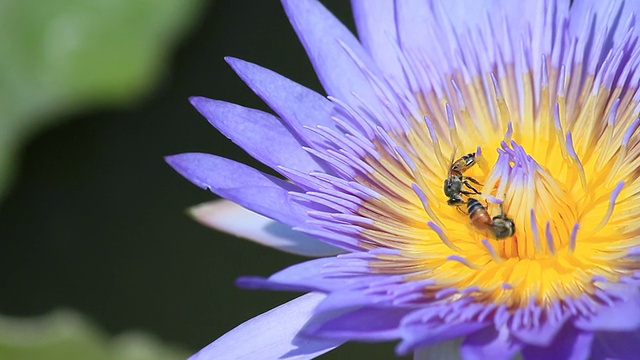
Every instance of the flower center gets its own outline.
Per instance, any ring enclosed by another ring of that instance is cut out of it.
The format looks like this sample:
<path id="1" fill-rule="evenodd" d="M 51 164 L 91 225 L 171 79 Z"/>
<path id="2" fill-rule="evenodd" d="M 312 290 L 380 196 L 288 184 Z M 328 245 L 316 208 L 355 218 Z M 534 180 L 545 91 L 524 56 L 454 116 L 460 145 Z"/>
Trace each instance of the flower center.
<path id="1" fill-rule="evenodd" d="M 433 280 L 435 284 L 428 291 L 454 288 L 481 301 L 497 302 L 515 308 L 528 306 L 532 302 L 548 305 L 559 299 L 596 293 L 595 279 L 617 280 L 639 266 L 628 260 L 628 250 L 638 244 L 633 205 L 628 196 L 639 189 L 624 185 L 638 157 L 634 133 L 638 125 L 636 103 L 627 99 L 625 109 L 619 108 L 620 100 L 611 99 L 609 92 L 593 92 L 582 99 L 586 106 L 568 112 L 563 88 L 552 94 L 547 83 L 543 83 L 535 112 L 524 116 L 512 111 L 500 92 L 498 80 L 494 79 L 494 92 L 487 98 L 495 105 L 493 113 L 478 111 L 477 98 L 465 99 L 475 106 L 467 107 L 463 97 L 452 103 L 446 98 L 437 103 L 446 103 L 445 111 L 436 111 L 423 101 L 424 122 L 412 117 L 409 128 L 402 131 L 384 131 L 378 129 L 373 151 L 362 158 L 362 170 L 355 180 L 378 194 L 362 204 L 357 214 L 372 221 L 361 223 L 362 247 L 370 249 L 382 247 L 400 250 L 400 255 L 382 255 L 371 265 L 374 271 L 406 275 L 409 280 Z M 475 199 L 480 212 L 469 213 L 466 203 L 456 207 L 447 203 L 450 198 L 443 190 L 443 182 L 453 174 L 462 180 L 470 178 L 475 182 L 462 182 L 460 195 L 464 202 Z M 459 149 L 466 151 L 455 154 L 454 159 L 468 153 L 475 154 L 475 163 L 462 173 L 452 173 L 450 155 Z M 499 219 L 511 221 L 515 227 L 512 236 L 497 236 Z"/>

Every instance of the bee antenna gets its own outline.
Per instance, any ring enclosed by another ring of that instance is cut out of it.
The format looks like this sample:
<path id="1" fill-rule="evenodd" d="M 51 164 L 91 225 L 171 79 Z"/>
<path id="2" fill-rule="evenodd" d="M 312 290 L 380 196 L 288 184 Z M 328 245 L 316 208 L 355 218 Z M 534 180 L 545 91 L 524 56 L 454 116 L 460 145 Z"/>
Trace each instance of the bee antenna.
<path id="1" fill-rule="evenodd" d="M 502 216 L 503 215 L 505 214 L 504 211 L 503 207 L 504 201 L 504 199 L 501 203 L 500 201 L 499 208 Z M 506 197 L 506 193 L 504 194 L 503 195 L 503 199 L 507 198 Z"/>
<path id="2" fill-rule="evenodd" d="M 457 145 L 454 145 L 453 148 L 449 163 L 448 176 L 450 177 L 452 174 L 452 169 L 455 157 L 455 155 L 457 151 Z"/>
<path id="3" fill-rule="evenodd" d="M 453 149 L 450 159 L 450 164 L 453 164 L 457 150 L 457 145 L 455 145 L 454 144 Z"/>

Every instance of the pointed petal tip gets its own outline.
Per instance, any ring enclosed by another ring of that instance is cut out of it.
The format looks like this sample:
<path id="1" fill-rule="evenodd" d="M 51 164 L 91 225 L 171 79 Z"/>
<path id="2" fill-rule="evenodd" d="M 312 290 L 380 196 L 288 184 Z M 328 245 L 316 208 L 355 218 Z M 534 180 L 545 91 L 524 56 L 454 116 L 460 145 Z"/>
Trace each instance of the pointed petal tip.
<path id="1" fill-rule="evenodd" d="M 188 99 L 191 104 L 195 107 L 198 108 L 198 106 L 204 102 L 209 101 L 211 101 L 211 99 L 201 96 L 190 96 Z"/>
<path id="2" fill-rule="evenodd" d="M 163 157 L 163 159 L 172 169 L 178 173 L 178 174 L 183 175 L 180 169 L 180 155 L 182 154 L 174 154 L 172 155 L 167 155 Z"/>
<path id="3" fill-rule="evenodd" d="M 216 110 L 220 105 L 225 103 L 225 102 L 201 96 L 189 96 L 189 101 L 194 108 L 204 117 L 208 120 L 207 121 L 215 127 L 215 125 L 212 121 L 212 116 L 214 116 Z"/>
<path id="4" fill-rule="evenodd" d="M 182 165 L 182 161 L 188 153 L 181 153 L 177 154 L 167 155 L 163 157 L 164 161 L 175 170 L 179 172 L 180 174 L 180 169 Z"/>
<path id="5" fill-rule="evenodd" d="M 244 63 L 248 63 L 248 62 L 238 58 L 231 56 L 225 56 L 224 58 L 225 62 L 235 69 L 238 65 L 240 65 Z"/>
<path id="6" fill-rule="evenodd" d="M 207 190 L 209 189 L 208 185 L 200 181 L 192 176 L 192 172 L 193 163 L 198 161 L 199 155 L 205 155 L 198 153 L 178 153 L 180 154 L 169 155 L 164 157 L 165 162 L 175 171 L 182 176 L 192 183 L 201 188 Z"/>
<path id="7" fill-rule="evenodd" d="M 185 160 L 189 158 L 196 153 L 179 153 L 177 154 L 168 155 L 164 156 L 165 163 L 166 162 L 175 169 L 177 167 L 181 167 L 183 164 L 184 160 Z"/>
<path id="8" fill-rule="evenodd" d="M 251 77 L 252 71 L 250 70 L 257 68 L 261 68 L 260 66 L 251 62 L 241 59 L 229 56 L 224 59 L 232 69 L 241 79 L 247 83 Z M 247 84 L 251 87 L 250 83 Z M 271 70 L 265 69 L 269 71 Z"/>
<path id="9" fill-rule="evenodd" d="M 172 160 L 173 162 L 173 157 L 174 157 L 178 154 L 174 154 L 170 155 L 167 155 L 162 158 L 166 161 L 164 162 L 166 162 L 171 165 Z"/>

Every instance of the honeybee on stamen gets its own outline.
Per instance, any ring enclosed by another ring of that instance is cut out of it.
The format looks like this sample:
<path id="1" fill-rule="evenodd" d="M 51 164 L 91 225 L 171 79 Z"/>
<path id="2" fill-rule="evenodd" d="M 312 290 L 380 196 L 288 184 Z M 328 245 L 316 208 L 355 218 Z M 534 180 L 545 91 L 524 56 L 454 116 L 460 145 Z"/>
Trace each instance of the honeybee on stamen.
<path id="1" fill-rule="evenodd" d="M 469 198 L 467 205 L 467 212 L 472 225 L 478 230 L 485 233 L 487 231 L 497 239 L 502 239 L 513 236 L 515 232 L 515 225 L 512 219 L 507 216 L 500 205 L 500 214 L 493 217 L 489 214 L 488 209 L 475 198 Z"/>
<path id="2" fill-rule="evenodd" d="M 444 181 L 444 194 L 448 197 L 447 204 L 451 206 L 460 206 L 466 203 L 462 197 L 462 195 L 469 196 L 475 194 L 482 194 L 471 184 L 481 185 L 475 178 L 463 175 L 464 172 L 473 166 L 476 162 L 476 153 L 469 153 L 454 161 L 453 162 L 454 155 L 452 155 L 449 169 L 448 176 Z"/>

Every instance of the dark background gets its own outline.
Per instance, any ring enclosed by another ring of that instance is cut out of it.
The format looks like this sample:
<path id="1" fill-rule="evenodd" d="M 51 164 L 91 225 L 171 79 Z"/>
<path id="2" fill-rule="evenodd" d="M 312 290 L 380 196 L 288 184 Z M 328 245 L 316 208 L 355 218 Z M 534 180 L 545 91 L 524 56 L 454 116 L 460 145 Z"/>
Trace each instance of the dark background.
<path id="1" fill-rule="evenodd" d="M 242 322 L 293 298 L 298 294 L 236 289 L 233 282 L 240 275 L 267 275 L 304 259 L 219 233 L 198 224 L 184 213 L 187 207 L 213 199 L 214 195 L 193 186 L 164 163 L 163 155 L 192 151 L 215 153 L 262 168 L 209 125 L 187 102 L 189 95 L 200 95 L 266 110 L 266 106 L 252 93 L 223 61 L 223 56 L 230 55 L 260 64 L 318 91 L 321 87 L 278 1 L 250 0 L 220 0 L 207 6 L 206 12 L 177 49 L 160 84 L 142 100 L 123 109 L 102 109 L 68 116 L 56 126 L 38 132 L 22 150 L 16 183 L 0 206 L 0 313 L 17 316 L 41 315 L 55 309 L 68 308 L 79 310 L 112 334 L 137 329 L 151 332 L 164 341 L 195 351 Z M 348 344 L 324 356 L 328 359 L 351 358 L 384 359 L 393 357 L 393 344 Z M 349 5 L 346 0 L 322 1 L 344 22 L 353 29 Z"/>

